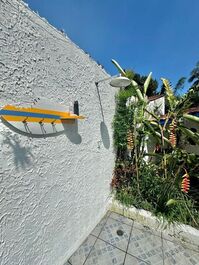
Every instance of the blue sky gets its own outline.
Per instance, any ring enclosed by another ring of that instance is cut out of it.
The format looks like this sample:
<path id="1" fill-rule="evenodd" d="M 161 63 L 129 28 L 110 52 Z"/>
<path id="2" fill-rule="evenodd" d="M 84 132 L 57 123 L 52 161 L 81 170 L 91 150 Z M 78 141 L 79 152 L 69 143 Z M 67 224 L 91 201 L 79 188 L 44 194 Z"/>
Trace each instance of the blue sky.
<path id="1" fill-rule="evenodd" d="M 199 0 L 122 0 L 42 0 L 26 0 L 30 8 L 36 11 L 58 29 L 64 29 L 66 34 L 79 46 L 91 55 L 94 59 L 102 64 L 108 73 L 116 75 L 117 71 L 110 61 L 112 58 L 117 60 L 123 68 L 132 69 L 139 73 L 146 75 L 151 71 L 153 72 L 153 77 L 157 79 L 160 85 L 160 77 L 168 78 L 174 86 L 180 77 L 189 75 L 199 58 Z"/>

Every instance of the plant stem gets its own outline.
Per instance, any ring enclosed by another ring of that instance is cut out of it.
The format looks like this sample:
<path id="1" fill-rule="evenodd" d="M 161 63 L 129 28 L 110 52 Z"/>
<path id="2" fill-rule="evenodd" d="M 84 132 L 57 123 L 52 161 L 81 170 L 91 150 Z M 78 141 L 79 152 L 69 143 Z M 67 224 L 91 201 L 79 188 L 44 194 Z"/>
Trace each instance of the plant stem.
<path id="1" fill-rule="evenodd" d="M 137 147 L 137 138 L 136 123 L 136 119 L 135 117 L 137 113 L 136 112 L 135 110 L 133 117 L 134 131 L 134 142 L 135 158 L 136 173 L 137 181 L 137 190 L 139 195 L 141 195 L 140 191 L 139 180 L 139 173 L 138 162 Z"/>
<path id="2" fill-rule="evenodd" d="M 197 227 L 198 225 L 198 224 L 193 216 L 190 211 L 189 208 L 186 203 L 186 197 L 185 197 L 182 195 L 184 203 L 185 203 L 185 206 L 191 217 L 196 225 Z"/>
<path id="3" fill-rule="evenodd" d="M 165 177 L 166 179 L 168 175 L 167 174 L 167 161 L 165 153 L 164 142 L 164 132 L 166 128 L 166 126 L 170 117 L 170 115 L 168 114 L 164 124 L 163 127 L 160 125 L 159 126 L 161 133 L 162 138 L 163 152 L 163 164 Z"/>

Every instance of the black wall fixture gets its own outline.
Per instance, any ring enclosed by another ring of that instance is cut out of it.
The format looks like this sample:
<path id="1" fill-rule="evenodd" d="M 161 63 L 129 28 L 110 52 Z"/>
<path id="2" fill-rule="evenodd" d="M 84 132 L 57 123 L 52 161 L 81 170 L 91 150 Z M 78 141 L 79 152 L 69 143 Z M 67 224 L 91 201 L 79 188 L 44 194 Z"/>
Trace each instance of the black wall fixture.
<path id="1" fill-rule="evenodd" d="M 74 114 L 75 114 L 79 116 L 79 105 L 78 101 L 74 101 Z"/>

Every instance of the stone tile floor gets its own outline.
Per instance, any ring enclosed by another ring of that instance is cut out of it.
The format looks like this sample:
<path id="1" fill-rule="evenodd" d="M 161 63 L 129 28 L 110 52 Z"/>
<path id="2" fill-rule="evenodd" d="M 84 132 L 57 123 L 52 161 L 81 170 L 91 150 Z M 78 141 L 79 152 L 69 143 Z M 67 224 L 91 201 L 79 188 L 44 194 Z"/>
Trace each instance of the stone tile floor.
<path id="1" fill-rule="evenodd" d="M 149 264 L 154 265 L 199 265 L 199 252 L 191 250 L 182 246 L 178 242 L 170 240 L 162 233 L 158 231 L 152 230 L 132 220 L 113 212 L 108 212 L 105 216 L 75 253 L 74 253 L 64 265 L 143 265 Z"/>

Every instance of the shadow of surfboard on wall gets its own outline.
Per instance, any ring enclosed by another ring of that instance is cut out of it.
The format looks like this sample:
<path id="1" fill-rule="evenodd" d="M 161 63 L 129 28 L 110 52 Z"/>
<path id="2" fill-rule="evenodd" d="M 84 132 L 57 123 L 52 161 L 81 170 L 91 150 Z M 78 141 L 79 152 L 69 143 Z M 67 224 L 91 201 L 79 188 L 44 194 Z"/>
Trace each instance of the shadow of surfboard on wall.
<path id="1" fill-rule="evenodd" d="M 45 133 L 45 129 L 41 127 L 41 130 L 42 134 L 35 134 L 30 131 L 29 132 L 27 127 L 27 132 L 24 132 L 18 129 L 14 126 L 12 125 L 8 122 L 2 117 L 1 116 L 1 120 L 3 124 L 16 133 L 29 137 L 34 138 L 41 138 L 56 137 L 62 135 L 66 135 L 69 140 L 73 143 L 76 144 L 80 144 L 82 141 L 82 139 L 78 132 L 78 121 L 76 121 L 70 124 L 67 123 L 67 124 L 63 122 L 63 131 L 61 131 L 57 132 L 56 129 L 54 133 L 47 134 Z M 24 124 L 24 126 L 29 126 L 25 124 Z"/>

